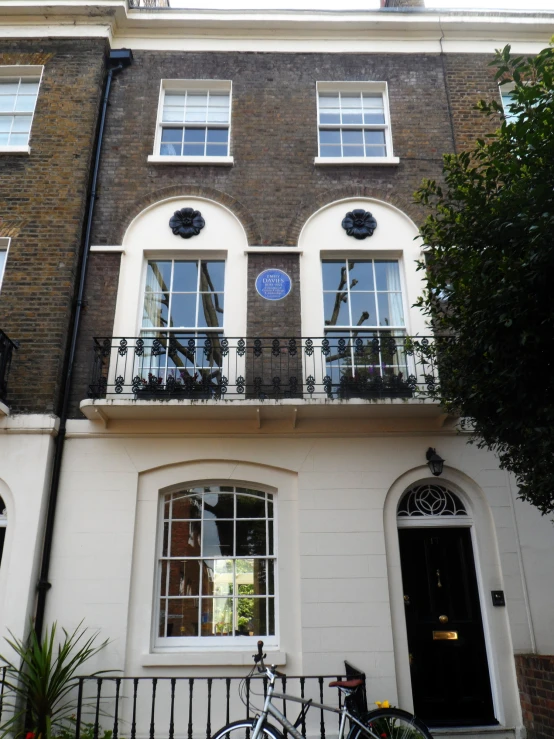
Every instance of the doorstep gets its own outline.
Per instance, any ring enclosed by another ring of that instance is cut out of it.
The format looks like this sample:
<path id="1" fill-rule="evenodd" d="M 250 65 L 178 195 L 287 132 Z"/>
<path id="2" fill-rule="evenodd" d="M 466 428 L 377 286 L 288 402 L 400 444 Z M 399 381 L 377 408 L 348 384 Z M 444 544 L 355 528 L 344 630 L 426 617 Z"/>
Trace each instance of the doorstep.
<path id="1" fill-rule="evenodd" d="M 437 739 L 523 739 L 524 735 L 521 730 L 517 730 L 513 728 L 508 728 L 497 726 L 488 726 L 484 727 L 462 727 L 458 728 L 450 727 L 430 729 L 431 735 Z"/>

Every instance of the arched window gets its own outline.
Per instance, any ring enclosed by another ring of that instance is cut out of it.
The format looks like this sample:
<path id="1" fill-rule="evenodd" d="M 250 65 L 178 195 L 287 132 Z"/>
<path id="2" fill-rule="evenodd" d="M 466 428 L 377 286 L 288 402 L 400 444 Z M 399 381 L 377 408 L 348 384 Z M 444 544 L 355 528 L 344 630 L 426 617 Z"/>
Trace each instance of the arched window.
<path id="1" fill-rule="evenodd" d="M 1 563 L 6 531 L 7 521 L 6 507 L 4 501 L 0 496 L 0 565 Z"/>
<path id="2" fill-rule="evenodd" d="M 275 636 L 275 577 L 274 510 L 272 494 L 247 488 L 224 485 L 207 485 L 165 494 L 162 499 L 162 529 L 159 545 L 158 580 L 157 590 L 159 606 L 156 630 L 158 639 L 163 645 L 168 639 L 181 638 L 213 639 L 215 643 L 244 641 L 250 637 L 255 641 L 260 636 Z"/>
<path id="3" fill-rule="evenodd" d="M 407 490 L 400 501 L 397 512 L 398 518 L 424 518 L 447 517 L 469 517 L 464 504 L 456 494 L 444 486 L 430 483 L 416 485 Z"/>

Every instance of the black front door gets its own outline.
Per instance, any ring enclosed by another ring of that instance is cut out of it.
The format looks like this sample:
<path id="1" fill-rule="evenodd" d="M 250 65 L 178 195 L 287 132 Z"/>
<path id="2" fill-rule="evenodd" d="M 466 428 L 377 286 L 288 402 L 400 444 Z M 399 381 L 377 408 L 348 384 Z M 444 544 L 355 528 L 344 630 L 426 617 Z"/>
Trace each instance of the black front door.
<path id="1" fill-rule="evenodd" d="M 470 532 L 469 528 L 415 528 L 399 529 L 403 584 L 415 714 L 432 726 L 454 726 L 495 724 L 488 666 Z"/>

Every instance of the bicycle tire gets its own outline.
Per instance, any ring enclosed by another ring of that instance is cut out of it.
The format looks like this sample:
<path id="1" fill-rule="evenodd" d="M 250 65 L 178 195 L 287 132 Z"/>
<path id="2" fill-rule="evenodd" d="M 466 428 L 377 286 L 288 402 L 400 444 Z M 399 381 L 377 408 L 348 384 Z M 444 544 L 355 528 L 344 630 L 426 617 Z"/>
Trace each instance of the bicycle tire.
<path id="1" fill-rule="evenodd" d="M 366 733 L 354 723 L 348 735 L 348 739 L 365 739 L 369 737 L 379 739 L 433 739 L 428 729 L 424 723 L 410 713 L 397 708 L 377 709 L 364 715 L 360 720 L 371 731 Z"/>
<path id="2" fill-rule="evenodd" d="M 251 739 L 253 732 L 255 723 L 255 719 L 244 719 L 229 723 L 211 736 L 211 739 Z M 262 728 L 263 735 L 263 739 L 283 739 L 283 734 L 278 728 L 271 724 L 265 722 Z"/>

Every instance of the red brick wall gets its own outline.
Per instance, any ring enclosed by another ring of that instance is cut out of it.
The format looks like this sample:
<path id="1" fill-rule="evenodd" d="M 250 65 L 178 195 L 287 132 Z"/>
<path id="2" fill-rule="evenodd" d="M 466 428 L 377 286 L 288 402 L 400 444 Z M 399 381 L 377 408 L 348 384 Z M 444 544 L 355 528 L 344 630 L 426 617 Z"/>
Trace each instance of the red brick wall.
<path id="1" fill-rule="evenodd" d="M 20 342 L 19 350 L 15 352 L 8 381 L 8 403 L 14 412 L 44 413 L 57 411 L 77 273 L 90 172 L 105 67 L 106 43 L 104 39 L 20 39 L 0 42 L 0 65 L 45 65 L 31 131 L 29 156 L 0 154 L 0 236 L 12 237 L 0 297 L 0 326 L 11 339 Z"/>
<path id="2" fill-rule="evenodd" d="M 524 724 L 527 730 L 527 739 L 552 739 L 554 735 L 554 655 L 515 655 L 517 677 L 518 681 Z"/>

